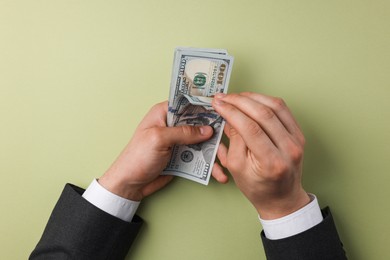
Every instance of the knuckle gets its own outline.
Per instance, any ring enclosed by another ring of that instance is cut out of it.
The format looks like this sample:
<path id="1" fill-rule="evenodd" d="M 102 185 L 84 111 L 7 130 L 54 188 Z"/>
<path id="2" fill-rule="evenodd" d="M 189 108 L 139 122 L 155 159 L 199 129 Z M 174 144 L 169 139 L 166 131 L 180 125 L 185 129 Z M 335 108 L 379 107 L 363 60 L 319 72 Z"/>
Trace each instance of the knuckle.
<path id="1" fill-rule="evenodd" d="M 273 107 L 274 106 L 276 111 L 280 111 L 285 109 L 287 107 L 285 102 L 282 98 L 278 97 L 276 97 L 272 98 Z"/>
<path id="2" fill-rule="evenodd" d="M 264 132 L 261 128 L 256 122 L 252 121 L 250 122 L 249 122 L 247 126 L 247 130 L 249 134 L 249 135 L 254 136 L 259 136 L 264 134 Z"/>
<path id="3" fill-rule="evenodd" d="M 279 159 L 275 159 L 269 167 L 270 169 L 268 177 L 269 180 L 275 182 L 279 182 L 284 180 L 288 174 L 289 168 L 288 164 L 282 159 L 281 158 Z"/>
<path id="4" fill-rule="evenodd" d="M 182 127 L 181 125 L 181 130 L 184 136 L 191 136 L 195 134 L 196 134 L 195 129 L 194 127 L 187 125 L 183 125 Z"/>
<path id="5" fill-rule="evenodd" d="M 234 136 L 238 135 L 239 134 L 237 130 L 235 128 L 231 127 L 229 129 L 229 133 L 231 137 Z"/>
<path id="6" fill-rule="evenodd" d="M 151 108 L 150 110 L 153 111 L 159 110 L 160 108 L 163 104 L 164 103 L 157 103 L 159 104 L 154 104 Z"/>
<path id="7" fill-rule="evenodd" d="M 257 116 L 262 119 L 270 119 L 274 117 L 275 115 L 273 111 L 269 108 L 264 106 L 265 107 L 260 108 L 257 113 Z"/>
<path id="8" fill-rule="evenodd" d="M 164 101 L 153 105 L 150 109 L 151 112 L 157 112 L 162 110 L 166 107 L 168 106 L 168 102 L 166 101 Z"/>
<path id="9" fill-rule="evenodd" d="M 153 127 L 155 128 L 151 128 L 147 131 L 149 131 L 148 135 L 150 143 L 151 143 L 157 146 L 160 146 L 164 144 L 164 140 L 162 132 L 159 128 Z"/>
<path id="10" fill-rule="evenodd" d="M 298 145 L 294 144 L 295 145 L 290 145 L 289 152 L 291 160 L 295 163 L 297 163 L 301 161 L 303 157 L 303 154 L 304 152 L 302 147 Z"/>

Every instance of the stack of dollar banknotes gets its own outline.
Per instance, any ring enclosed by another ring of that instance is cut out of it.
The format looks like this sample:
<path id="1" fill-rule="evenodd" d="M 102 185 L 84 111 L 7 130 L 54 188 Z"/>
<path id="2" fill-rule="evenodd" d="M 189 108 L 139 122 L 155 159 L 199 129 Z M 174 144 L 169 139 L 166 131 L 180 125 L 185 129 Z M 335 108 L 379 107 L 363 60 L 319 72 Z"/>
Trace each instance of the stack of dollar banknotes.
<path id="1" fill-rule="evenodd" d="M 217 151 L 223 132 L 225 122 L 221 116 L 215 111 L 211 105 L 213 97 L 218 93 L 227 93 L 233 62 L 233 57 L 229 55 L 226 50 L 218 49 L 180 48 L 175 49 L 168 106 L 167 125 L 171 126 L 190 125 L 195 126 L 208 125 L 214 128 L 214 134 L 209 140 L 202 143 L 190 145 L 177 145 L 173 147 L 172 154 L 167 166 L 163 172 L 163 175 L 172 175 L 179 176 L 208 186 Z"/>

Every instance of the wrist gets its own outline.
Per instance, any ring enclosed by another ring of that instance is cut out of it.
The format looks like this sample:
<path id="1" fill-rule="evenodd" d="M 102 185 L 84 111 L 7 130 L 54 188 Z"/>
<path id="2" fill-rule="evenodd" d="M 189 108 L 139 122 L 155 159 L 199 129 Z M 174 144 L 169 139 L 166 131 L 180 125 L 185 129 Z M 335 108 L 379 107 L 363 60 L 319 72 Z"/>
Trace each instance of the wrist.
<path id="1" fill-rule="evenodd" d="M 120 180 L 122 179 L 117 176 L 112 176 L 108 173 L 107 173 L 102 176 L 102 177 L 98 179 L 99 184 L 106 189 L 111 192 L 123 198 L 125 198 L 134 201 L 141 201 L 143 197 L 141 191 L 140 185 L 132 185 L 128 184 L 125 180 Z"/>
<path id="2" fill-rule="evenodd" d="M 265 236 L 269 239 L 273 240 L 286 238 L 303 232 L 317 225 L 322 222 L 323 218 L 318 202 L 314 194 L 309 194 L 311 199 L 310 203 L 298 210 L 288 215 L 281 218 L 269 220 L 264 220 L 259 217 Z"/>
<path id="3" fill-rule="evenodd" d="M 82 196 L 93 205 L 111 215 L 123 220 L 124 221 L 131 222 L 140 202 L 136 201 L 129 200 L 113 193 L 106 189 L 105 189 L 95 178 L 85 191 Z"/>
<path id="4" fill-rule="evenodd" d="M 299 210 L 309 204 L 311 200 L 310 196 L 301 188 L 297 194 L 293 195 L 289 194 L 288 196 L 281 198 L 277 198 L 268 200 L 265 206 L 264 203 L 261 205 L 254 205 L 260 217 L 264 220 L 269 220 L 281 218 Z"/>

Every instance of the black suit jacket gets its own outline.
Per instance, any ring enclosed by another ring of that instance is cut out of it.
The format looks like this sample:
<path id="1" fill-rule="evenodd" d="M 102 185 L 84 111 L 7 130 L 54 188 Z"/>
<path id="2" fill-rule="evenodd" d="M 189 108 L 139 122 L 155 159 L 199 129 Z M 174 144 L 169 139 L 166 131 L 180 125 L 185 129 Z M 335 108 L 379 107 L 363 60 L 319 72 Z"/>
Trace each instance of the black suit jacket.
<path id="1" fill-rule="evenodd" d="M 306 231 L 296 235 L 284 239 L 274 240 L 270 240 L 265 237 L 264 232 L 261 232 L 261 236 L 263 243 L 267 259 L 272 260 L 300 260 L 304 259 L 323 260 L 340 260 L 347 259 L 346 255 L 339 237 L 329 208 L 325 208 L 322 212 L 324 219 L 321 223 Z"/>
<path id="2" fill-rule="evenodd" d="M 84 190 L 73 185 L 67 184 L 64 189 L 52 213 L 42 236 L 36 247 L 30 256 L 30 259 L 53 259 L 57 260 L 66 259 L 94 260 L 107 259 L 124 259 L 142 224 L 142 219 L 135 215 L 131 223 L 123 221 L 97 208 L 82 197 Z"/>
<path id="3" fill-rule="evenodd" d="M 142 219 L 135 215 L 131 223 L 125 222 L 102 211 L 91 204 L 81 196 L 84 190 L 68 183 L 64 189 L 61 196 L 52 213 L 41 239 L 32 253 L 29 259 L 81 259 L 85 260 L 92 259 L 96 260 L 103 259 L 124 259 L 142 224 Z M 262 231 L 261 236 L 266 254 L 268 259 L 274 260 L 285 259 L 292 260 L 296 259 L 303 260 L 309 259 L 317 260 L 326 259 L 333 260 L 346 259 L 345 254 L 330 213 L 329 208 L 323 211 L 324 221 L 311 229 L 300 234 L 282 240 L 268 240 Z"/>

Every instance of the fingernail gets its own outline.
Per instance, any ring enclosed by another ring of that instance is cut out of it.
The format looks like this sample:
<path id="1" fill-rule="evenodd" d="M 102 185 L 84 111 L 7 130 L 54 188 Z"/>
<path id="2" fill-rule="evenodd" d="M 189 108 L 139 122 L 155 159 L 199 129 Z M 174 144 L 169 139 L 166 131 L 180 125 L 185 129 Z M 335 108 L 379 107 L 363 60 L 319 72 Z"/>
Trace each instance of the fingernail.
<path id="1" fill-rule="evenodd" d="M 214 103 L 217 105 L 223 105 L 225 102 L 219 99 L 214 99 Z"/>
<path id="2" fill-rule="evenodd" d="M 227 95 L 223 93 L 218 93 L 215 95 L 214 102 L 216 105 L 223 105 L 225 102 L 221 100 Z"/>
<path id="3" fill-rule="evenodd" d="M 199 126 L 200 134 L 203 135 L 209 135 L 211 131 L 212 132 L 213 131 L 211 127 L 209 126 L 201 126 L 200 128 Z"/>
<path id="4" fill-rule="evenodd" d="M 221 93 L 217 93 L 215 96 L 215 98 L 220 99 L 224 98 L 226 95 L 227 94 Z"/>
<path id="5" fill-rule="evenodd" d="M 218 93 L 215 95 L 214 102 L 216 105 L 223 105 L 225 102 L 221 100 L 227 95 L 223 93 Z"/>

